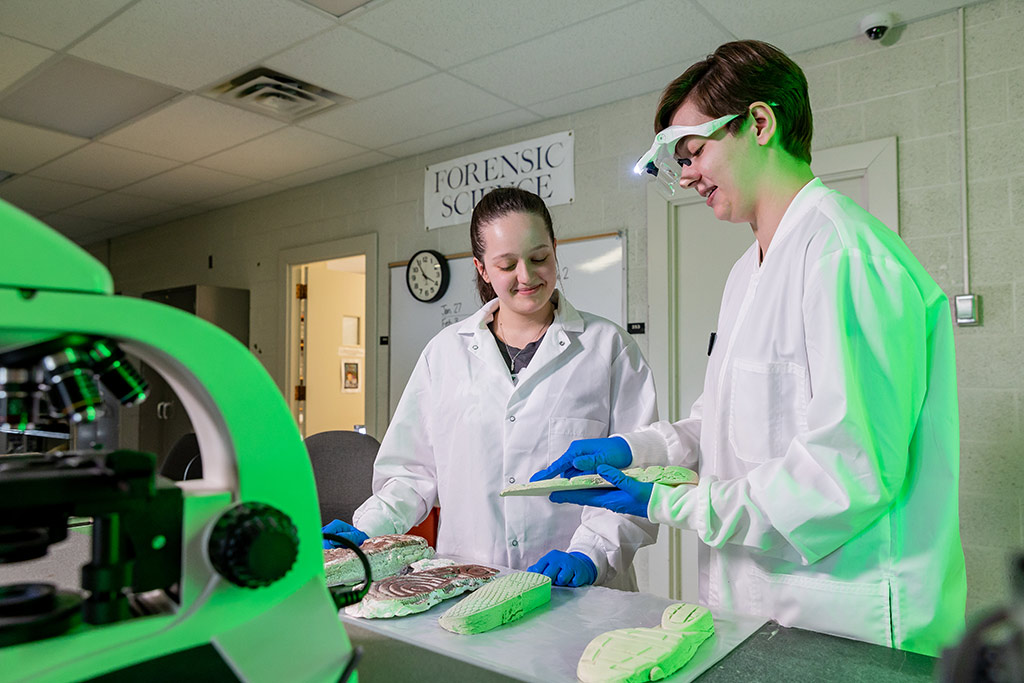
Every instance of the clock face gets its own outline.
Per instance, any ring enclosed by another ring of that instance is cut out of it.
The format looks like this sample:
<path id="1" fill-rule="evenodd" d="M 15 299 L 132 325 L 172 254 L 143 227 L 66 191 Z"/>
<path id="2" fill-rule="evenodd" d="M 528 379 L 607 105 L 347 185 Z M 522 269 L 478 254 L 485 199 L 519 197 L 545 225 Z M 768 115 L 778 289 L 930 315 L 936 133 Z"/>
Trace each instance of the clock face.
<path id="1" fill-rule="evenodd" d="M 447 263 L 442 255 L 430 250 L 425 250 L 416 253 L 409 262 L 406 272 L 406 279 L 408 288 L 413 297 L 424 302 L 432 302 L 441 298 L 447 289 L 449 276 Z"/>

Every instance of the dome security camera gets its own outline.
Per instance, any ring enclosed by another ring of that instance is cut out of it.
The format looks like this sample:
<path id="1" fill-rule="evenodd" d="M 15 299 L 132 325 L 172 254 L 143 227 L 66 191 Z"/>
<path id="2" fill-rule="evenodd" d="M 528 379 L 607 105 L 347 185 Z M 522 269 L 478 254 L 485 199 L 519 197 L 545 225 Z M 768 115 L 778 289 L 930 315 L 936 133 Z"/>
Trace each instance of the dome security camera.
<path id="1" fill-rule="evenodd" d="M 869 39 L 873 41 L 881 40 L 889 29 L 895 24 L 895 18 L 891 13 L 883 12 L 872 13 L 863 18 L 860 23 L 860 30 Z"/>

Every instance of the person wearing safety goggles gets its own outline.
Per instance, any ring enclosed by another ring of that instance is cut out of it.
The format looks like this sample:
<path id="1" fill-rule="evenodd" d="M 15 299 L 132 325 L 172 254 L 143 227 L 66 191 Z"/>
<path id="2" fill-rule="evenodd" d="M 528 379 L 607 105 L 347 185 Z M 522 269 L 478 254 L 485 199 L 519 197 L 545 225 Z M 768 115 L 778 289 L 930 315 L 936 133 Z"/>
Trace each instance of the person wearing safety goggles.
<path id="1" fill-rule="evenodd" d="M 727 43 L 679 76 L 664 91 L 655 117 L 656 141 L 635 167 L 673 191 L 696 190 L 720 220 L 751 225 L 755 240 L 732 269 L 725 288 L 702 393 L 685 419 L 607 438 L 576 441 L 534 480 L 597 471 L 617 488 L 550 494 L 551 501 L 602 507 L 697 532 L 700 600 L 709 607 L 766 616 L 780 623 L 932 655 L 956 641 L 964 627 L 966 584 L 958 517 L 959 435 L 953 336 L 948 298 L 895 233 L 849 198 L 829 189 L 810 171 L 812 119 L 805 77 L 799 67 L 776 47 L 755 40 Z M 638 482 L 619 471 L 627 466 L 679 464 L 699 471 L 699 485 L 675 488 Z"/>

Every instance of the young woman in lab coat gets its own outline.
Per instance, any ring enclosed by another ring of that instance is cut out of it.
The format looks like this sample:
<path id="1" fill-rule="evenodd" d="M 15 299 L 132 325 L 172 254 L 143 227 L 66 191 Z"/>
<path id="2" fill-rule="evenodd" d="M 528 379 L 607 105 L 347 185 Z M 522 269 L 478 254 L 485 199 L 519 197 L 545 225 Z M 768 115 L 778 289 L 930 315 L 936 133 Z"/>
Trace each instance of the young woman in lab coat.
<path id="1" fill-rule="evenodd" d="M 373 496 L 355 511 L 352 526 L 336 520 L 323 529 L 360 541 L 367 536 L 405 532 L 423 520 L 435 505 L 441 509 L 436 548 L 440 555 L 545 573 L 558 585 L 602 584 L 623 589 L 636 589 L 631 563 L 637 549 L 654 541 L 657 526 L 642 518 L 621 516 L 605 510 L 552 505 L 543 497 L 499 497 L 498 493 L 510 484 L 526 482 L 530 474 L 562 453 L 573 440 L 637 429 L 657 419 L 653 376 L 635 341 L 619 327 L 598 316 L 576 310 L 557 288 L 556 244 L 549 213 L 541 197 L 517 188 L 498 188 L 484 196 L 474 210 L 470 227 L 478 290 L 484 305 L 472 316 L 441 331 L 423 350 L 383 439 L 374 467 Z"/>
<path id="2" fill-rule="evenodd" d="M 797 65 L 774 47 L 754 40 L 726 44 L 666 87 L 655 120 L 662 137 L 642 160 L 655 162 L 664 151 L 679 174 L 678 185 L 698 191 L 720 220 L 750 224 L 756 240 L 734 265 L 725 288 L 702 393 L 688 418 L 611 438 L 574 444 L 560 460 L 535 476 L 542 479 L 572 469 L 600 472 L 620 488 L 606 493 L 552 493 L 551 500 L 614 508 L 697 533 L 699 540 L 699 593 L 706 606 L 771 617 L 780 623 L 933 655 L 955 642 L 963 628 L 966 586 L 958 519 L 959 433 L 953 337 L 948 298 L 895 233 L 848 198 L 826 187 L 810 172 L 811 113 L 805 77 Z M 612 468 L 667 462 L 699 469 L 700 485 L 673 489 L 636 482 Z"/>

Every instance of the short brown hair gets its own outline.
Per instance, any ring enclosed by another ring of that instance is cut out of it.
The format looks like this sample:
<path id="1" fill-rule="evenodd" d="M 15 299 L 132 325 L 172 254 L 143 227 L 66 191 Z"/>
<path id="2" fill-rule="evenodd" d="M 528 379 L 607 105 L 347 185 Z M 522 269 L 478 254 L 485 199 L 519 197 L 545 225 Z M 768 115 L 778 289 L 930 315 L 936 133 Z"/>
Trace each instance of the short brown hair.
<path id="1" fill-rule="evenodd" d="M 541 218 L 553 245 L 555 241 L 552 218 L 544 201 L 539 195 L 517 187 L 500 187 L 492 190 L 482 197 L 473 210 L 470 225 L 471 246 L 473 255 L 480 262 L 484 261 L 485 244 L 482 234 L 482 228 L 495 220 L 511 213 L 531 214 Z M 492 286 L 477 271 L 476 282 L 477 292 L 483 304 L 495 298 L 496 294 Z"/>
<path id="2" fill-rule="evenodd" d="M 725 43 L 705 59 L 694 64 L 665 88 L 658 106 L 655 121 L 655 133 L 668 127 L 675 111 L 688 99 L 705 115 L 715 118 L 731 114 L 743 114 L 752 102 L 761 101 L 771 104 L 776 113 L 781 144 L 786 151 L 810 164 L 813 125 L 806 78 L 799 66 L 775 46 L 754 39 Z M 742 115 L 727 125 L 728 132 L 736 134 L 745 119 Z"/>

